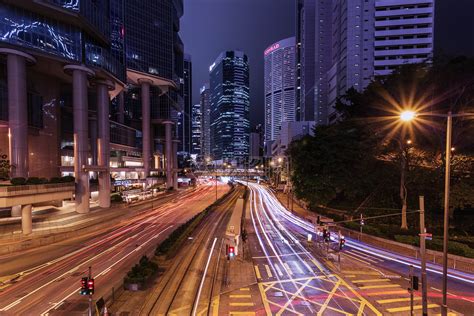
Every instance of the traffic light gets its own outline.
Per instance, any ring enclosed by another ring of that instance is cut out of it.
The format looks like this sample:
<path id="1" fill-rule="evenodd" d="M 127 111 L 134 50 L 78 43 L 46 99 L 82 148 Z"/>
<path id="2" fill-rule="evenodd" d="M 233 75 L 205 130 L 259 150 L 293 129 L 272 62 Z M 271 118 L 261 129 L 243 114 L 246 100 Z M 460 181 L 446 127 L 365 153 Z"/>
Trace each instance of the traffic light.
<path id="1" fill-rule="evenodd" d="M 232 258 L 235 256 L 235 250 L 233 246 L 230 246 L 229 249 L 229 257 Z"/>
<path id="2" fill-rule="evenodd" d="M 412 289 L 416 291 L 418 291 L 419 287 L 419 280 L 418 276 L 412 276 Z"/>
<path id="3" fill-rule="evenodd" d="M 90 295 L 94 294 L 94 280 L 95 279 L 92 278 L 88 279 L 87 286 L 89 294 Z"/>
<path id="4" fill-rule="evenodd" d="M 339 249 L 342 250 L 344 248 L 345 244 L 345 240 L 344 236 L 341 236 L 339 240 Z"/>
<path id="5" fill-rule="evenodd" d="M 79 293 L 81 294 L 79 295 L 88 295 L 88 287 L 87 282 L 88 284 L 88 279 L 87 277 L 83 277 L 81 280 L 81 288 Z"/>
<path id="6" fill-rule="evenodd" d="M 330 240 L 330 231 L 329 233 L 328 229 L 324 228 L 323 231 L 323 238 L 325 242 L 329 242 Z"/>

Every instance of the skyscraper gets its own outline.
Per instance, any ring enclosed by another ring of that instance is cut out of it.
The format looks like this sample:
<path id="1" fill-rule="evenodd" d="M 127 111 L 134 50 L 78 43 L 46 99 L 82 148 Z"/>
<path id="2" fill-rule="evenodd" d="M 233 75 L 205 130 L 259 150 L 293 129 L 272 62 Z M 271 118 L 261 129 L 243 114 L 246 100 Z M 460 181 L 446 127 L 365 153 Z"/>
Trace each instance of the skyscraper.
<path id="1" fill-rule="evenodd" d="M 211 138 L 211 155 L 213 160 L 228 160 L 242 162 L 248 157 L 249 151 L 249 138 L 250 130 L 249 109 L 250 105 L 249 84 L 249 68 L 247 55 L 240 51 L 227 51 L 220 54 L 210 67 L 210 80 L 211 110 L 210 114 Z"/>
<path id="2" fill-rule="evenodd" d="M 338 115 L 334 107 L 338 98 L 352 87 L 360 91 L 368 85 L 374 76 L 389 74 L 395 68 L 406 63 L 415 63 L 429 60 L 433 55 L 434 21 L 434 0 L 364 0 L 342 1 L 318 0 L 300 0 L 297 4 L 297 43 L 301 42 L 297 61 L 301 66 L 301 119 L 307 119 L 308 115 L 318 124 L 327 124 L 337 121 Z M 307 113 L 312 100 L 314 100 L 314 117 Z M 311 76 L 312 72 L 316 74 L 313 85 L 314 91 L 309 88 L 313 82 Z"/>
<path id="3" fill-rule="evenodd" d="M 202 120 L 202 116 L 201 105 L 199 104 L 195 104 L 194 106 L 193 104 L 192 115 L 192 124 L 191 147 L 191 154 L 198 155 L 196 156 L 201 157 L 201 142 L 202 126 L 201 124 Z"/>
<path id="4" fill-rule="evenodd" d="M 190 55 L 184 54 L 184 61 L 183 82 L 181 85 L 183 96 L 184 106 L 183 110 L 179 112 L 178 116 L 177 127 L 177 135 L 180 142 L 178 148 L 179 152 L 185 155 L 191 153 L 192 149 L 191 141 L 192 119 L 192 60 Z"/>
<path id="5" fill-rule="evenodd" d="M 266 142 L 275 140 L 278 136 L 280 132 L 282 122 L 293 122 L 296 118 L 296 103 L 295 105 L 296 91 L 295 87 L 296 81 L 296 64 L 295 55 L 296 51 L 295 42 L 295 38 L 291 37 L 280 41 L 269 46 L 264 53 L 264 72 L 265 114 L 265 135 L 264 137 Z"/>
<path id="6" fill-rule="evenodd" d="M 210 87 L 207 82 L 200 90 L 200 95 L 201 117 L 201 154 L 205 159 L 210 157 L 211 152 L 210 137 L 211 139 L 210 116 L 211 109 L 210 104 Z"/>

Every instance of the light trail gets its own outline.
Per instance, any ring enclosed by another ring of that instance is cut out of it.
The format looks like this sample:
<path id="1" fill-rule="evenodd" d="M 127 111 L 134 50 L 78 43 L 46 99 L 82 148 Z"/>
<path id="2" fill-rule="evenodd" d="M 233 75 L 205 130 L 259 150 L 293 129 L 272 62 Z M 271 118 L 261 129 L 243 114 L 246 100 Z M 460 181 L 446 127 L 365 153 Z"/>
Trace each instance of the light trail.
<path id="1" fill-rule="evenodd" d="M 192 312 L 192 315 L 194 316 L 196 315 L 202 290 L 207 273 L 208 268 L 210 263 L 217 239 L 217 237 L 215 237 L 212 245 L 211 248 L 206 264 L 201 281 L 198 290 L 194 305 Z M 212 297 L 212 292 L 211 295 Z"/>

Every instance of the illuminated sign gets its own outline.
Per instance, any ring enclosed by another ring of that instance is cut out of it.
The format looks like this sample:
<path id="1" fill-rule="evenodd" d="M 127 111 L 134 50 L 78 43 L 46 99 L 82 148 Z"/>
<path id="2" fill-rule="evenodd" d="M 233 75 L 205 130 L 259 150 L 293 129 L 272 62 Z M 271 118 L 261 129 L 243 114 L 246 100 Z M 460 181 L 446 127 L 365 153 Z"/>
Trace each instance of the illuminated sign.
<path id="1" fill-rule="evenodd" d="M 275 43 L 277 44 L 274 44 L 267 48 L 264 53 L 265 55 L 265 56 L 280 48 L 280 44 L 279 43 Z"/>

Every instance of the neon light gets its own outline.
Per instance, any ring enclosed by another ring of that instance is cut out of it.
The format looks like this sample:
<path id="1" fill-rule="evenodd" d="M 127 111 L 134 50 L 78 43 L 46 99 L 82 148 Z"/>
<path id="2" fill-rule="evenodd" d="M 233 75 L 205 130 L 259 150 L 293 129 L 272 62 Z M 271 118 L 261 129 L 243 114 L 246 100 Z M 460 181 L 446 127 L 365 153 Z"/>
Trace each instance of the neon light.
<path id="1" fill-rule="evenodd" d="M 266 49 L 264 53 L 265 55 L 265 56 L 280 48 L 280 44 L 278 43 L 276 43 L 272 45 Z"/>

